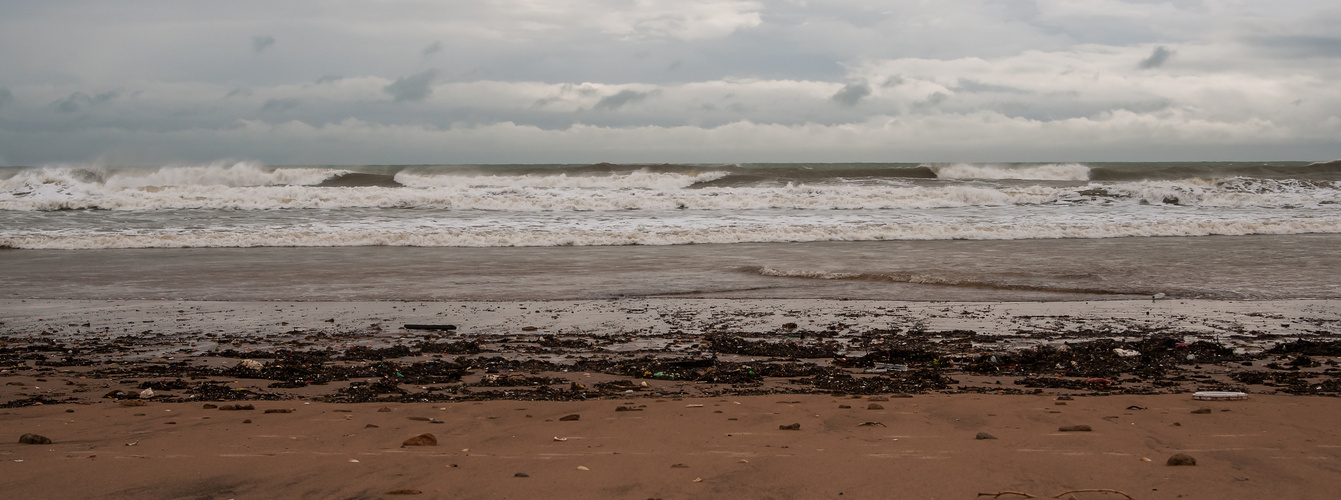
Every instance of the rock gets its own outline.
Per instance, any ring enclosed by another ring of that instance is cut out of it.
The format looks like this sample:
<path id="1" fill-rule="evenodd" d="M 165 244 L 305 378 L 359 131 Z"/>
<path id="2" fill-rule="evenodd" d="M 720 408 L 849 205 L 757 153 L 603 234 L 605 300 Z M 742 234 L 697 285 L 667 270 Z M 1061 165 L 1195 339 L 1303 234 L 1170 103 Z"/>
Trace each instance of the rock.
<path id="1" fill-rule="evenodd" d="M 424 493 L 420 490 L 410 489 L 398 489 L 396 490 L 392 490 L 387 492 L 386 494 L 391 495 L 416 495 Z"/>
<path id="2" fill-rule="evenodd" d="M 372 424 L 366 424 L 365 427 L 365 429 L 370 428 L 379 428 L 379 426 Z"/>
<path id="3" fill-rule="evenodd" d="M 644 409 L 625 406 L 619 406 L 615 408 L 615 412 L 623 412 L 640 411 Z"/>
<path id="4" fill-rule="evenodd" d="M 1186 454 L 1179 453 L 1172 456 L 1167 460 L 1166 465 L 1171 466 L 1196 466 L 1196 459 Z"/>
<path id="5" fill-rule="evenodd" d="M 1206 408 L 1202 407 L 1204 408 L 1199 408 L 1190 412 L 1192 414 L 1209 414 L 1213 412 L 1210 408 Z"/>
<path id="6" fill-rule="evenodd" d="M 263 368 L 263 364 L 257 361 L 249 359 L 247 359 L 239 362 L 237 365 L 238 368 L 254 370 L 260 370 Z"/>
<path id="7" fill-rule="evenodd" d="M 872 426 L 887 427 L 886 425 L 880 422 L 876 421 L 868 421 L 858 425 L 861 426 Z"/>
<path id="8" fill-rule="evenodd" d="M 240 411 L 253 410 L 255 409 L 254 405 L 250 404 L 229 404 L 225 405 L 218 406 L 218 410 L 223 411 Z"/>
<path id="9" fill-rule="evenodd" d="M 392 410 L 388 407 L 383 407 L 377 410 L 379 412 L 391 412 Z"/>
<path id="10" fill-rule="evenodd" d="M 530 477 L 528 473 L 519 472 L 514 474 L 514 478 L 515 477 L 523 478 Z"/>
<path id="11" fill-rule="evenodd" d="M 277 413 L 291 413 L 295 410 L 291 409 L 277 409 L 271 408 L 273 409 L 267 409 L 263 412 L 266 414 Z"/>
<path id="12" fill-rule="evenodd" d="M 883 410 L 884 408 L 883 406 L 875 403 L 872 403 L 868 405 L 867 409 L 870 410 Z"/>
<path id="13" fill-rule="evenodd" d="M 998 438 L 988 433 L 984 432 L 980 432 L 976 435 L 975 439 L 980 440 L 994 440 Z"/>
<path id="14" fill-rule="evenodd" d="M 559 418 L 559 421 L 576 421 L 580 419 L 580 414 L 571 414 Z"/>
<path id="15" fill-rule="evenodd" d="M 242 421 L 243 422 L 241 423 L 248 424 L 252 423 L 252 420 L 248 419 L 246 419 Z"/>
<path id="16" fill-rule="evenodd" d="M 435 436 L 429 432 L 407 439 L 402 443 L 402 447 L 413 446 L 435 446 L 438 444 Z"/>
<path id="17" fill-rule="evenodd" d="M 50 439 L 44 436 L 35 434 L 27 433 L 29 434 L 23 434 L 18 441 L 23 444 L 51 444 L 52 442 Z"/>
<path id="18" fill-rule="evenodd" d="M 690 468 L 686 465 L 681 463 L 671 464 L 671 468 Z"/>
<path id="19" fill-rule="evenodd" d="M 1059 428 L 1059 432 L 1088 432 L 1092 431 L 1091 426 L 1087 425 L 1072 425 L 1068 426 L 1063 426 Z"/>
<path id="20" fill-rule="evenodd" d="M 416 416 L 412 416 L 410 417 L 406 417 L 410 420 L 419 421 L 424 421 L 426 422 L 431 420 L 431 419 L 427 417 Z"/>
<path id="21" fill-rule="evenodd" d="M 838 408 L 841 409 L 851 409 L 851 406 L 849 405 L 839 405 Z"/>
<path id="22" fill-rule="evenodd" d="M 801 427 L 799 423 L 795 423 L 787 425 L 780 425 L 779 428 L 781 430 L 786 430 L 799 431 Z"/>
<path id="23" fill-rule="evenodd" d="M 219 405 L 207 403 L 203 405 L 202 409 L 217 409 Z"/>

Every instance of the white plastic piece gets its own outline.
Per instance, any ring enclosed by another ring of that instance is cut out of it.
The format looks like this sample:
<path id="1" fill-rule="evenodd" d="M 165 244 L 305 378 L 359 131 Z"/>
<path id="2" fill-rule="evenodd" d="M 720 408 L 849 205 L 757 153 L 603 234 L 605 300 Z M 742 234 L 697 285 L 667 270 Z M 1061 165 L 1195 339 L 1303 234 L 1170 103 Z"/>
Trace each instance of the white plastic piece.
<path id="1" fill-rule="evenodd" d="M 1205 391 L 1194 393 L 1193 398 L 1195 400 L 1241 400 L 1248 399 L 1247 394 L 1242 392 L 1216 391 Z"/>

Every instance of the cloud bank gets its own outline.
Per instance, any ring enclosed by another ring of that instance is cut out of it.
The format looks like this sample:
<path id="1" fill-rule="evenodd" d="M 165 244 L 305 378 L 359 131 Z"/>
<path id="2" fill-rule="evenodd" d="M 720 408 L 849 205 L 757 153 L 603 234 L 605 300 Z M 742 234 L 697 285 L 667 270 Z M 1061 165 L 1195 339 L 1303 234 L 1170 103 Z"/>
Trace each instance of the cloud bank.
<path id="1" fill-rule="evenodd" d="M 195 10 L 164 0 L 113 8 L 97 2 L 19 2 L 0 18 L 0 46 L 26 49 L 0 51 L 0 154 L 8 163 L 205 161 L 238 157 L 273 163 L 387 163 L 877 161 L 1315 160 L 1341 158 L 1341 55 L 1341 39 L 1332 34 L 1341 11 L 1325 2 L 1283 0 L 1269 6 L 1247 3 L 1099 1 L 909 3 L 758 1 L 497 0 L 451 4 L 412 0 L 373 6 L 311 2 L 209 4 Z M 251 51 L 237 50 L 238 38 L 251 40 Z"/>

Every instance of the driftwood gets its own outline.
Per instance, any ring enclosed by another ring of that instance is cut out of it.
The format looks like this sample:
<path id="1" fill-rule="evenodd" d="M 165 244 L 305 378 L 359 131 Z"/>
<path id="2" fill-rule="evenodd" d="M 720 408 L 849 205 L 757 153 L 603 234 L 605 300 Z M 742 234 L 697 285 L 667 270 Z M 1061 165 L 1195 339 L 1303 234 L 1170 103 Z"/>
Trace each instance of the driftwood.
<path id="1" fill-rule="evenodd" d="M 457 329 L 456 325 L 440 324 L 407 324 L 402 328 L 410 330 L 442 330 L 453 331 Z"/>
<path id="2" fill-rule="evenodd" d="M 1051 497 L 1054 498 L 1060 498 L 1066 495 L 1074 493 L 1112 493 L 1121 495 L 1129 500 L 1135 500 L 1129 495 L 1120 491 L 1112 489 L 1077 489 L 1063 492 Z M 995 498 L 999 498 L 1005 495 L 1014 495 L 1026 498 L 1039 498 L 1028 493 L 1013 491 L 1002 491 L 994 493 L 978 493 L 978 497 L 988 496 Z"/>

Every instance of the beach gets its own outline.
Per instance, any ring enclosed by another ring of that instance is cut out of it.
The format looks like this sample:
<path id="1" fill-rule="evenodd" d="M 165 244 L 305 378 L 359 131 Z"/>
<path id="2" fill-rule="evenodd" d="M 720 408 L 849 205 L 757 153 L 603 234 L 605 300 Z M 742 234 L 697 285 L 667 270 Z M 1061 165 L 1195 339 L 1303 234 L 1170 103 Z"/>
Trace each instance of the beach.
<path id="1" fill-rule="evenodd" d="M 1333 300 L 1232 301 L 1163 299 L 1041 302 L 924 302 L 809 299 L 642 298 L 552 301 L 356 301 L 332 302 L 4 299 L 3 393 L 3 490 L 29 498 L 256 498 L 260 497 L 419 498 L 890 498 L 971 498 L 1013 491 L 1043 498 L 1074 489 L 1114 490 L 1074 493 L 1079 498 L 1328 498 L 1340 477 L 1341 439 L 1334 425 L 1338 404 L 1338 308 Z M 1194 401 L 1196 391 L 1243 391 L 1246 400 Z M 433 434 L 436 446 L 401 446 L 423 433 Z M 1179 452 L 1195 458 L 1196 466 L 1165 465 Z M 51 444 L 17 443 L 26 432 L 48 437 Z"/>

